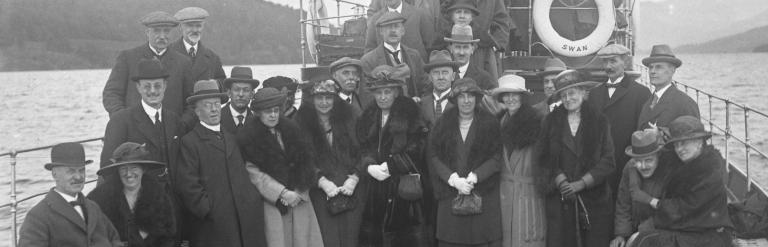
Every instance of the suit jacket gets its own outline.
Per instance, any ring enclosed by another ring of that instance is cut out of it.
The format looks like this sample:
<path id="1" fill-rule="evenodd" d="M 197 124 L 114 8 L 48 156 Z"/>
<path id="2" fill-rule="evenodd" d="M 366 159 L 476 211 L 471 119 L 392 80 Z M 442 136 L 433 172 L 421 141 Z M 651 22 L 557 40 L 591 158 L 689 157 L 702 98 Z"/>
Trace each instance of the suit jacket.
<path id="1" fill-rule="evenodd" d="M 357 92 L 353 93 L 352 99 L 352 103 L 348 103 L 352 106 L 352 112 L 356 118 L 361 116 L 366 107 L 374 101 L 373 97 L 370 93 L 365 90 L 363 90 L 359 86 Z M 342 101 L 345 102 L 347 101 Z"/>
<path id="2" fill-rule="evenodd" d="M 649 122 L 655 124 L 660 127 L 667 127 L 669 123 L 678 117 L 687 115 L 699 118 L 700 116 L 697 103 L 686 94 L 676 88 L 673 83 L 665 92 L 659 100 L 656 106 L 652 110 L 650 107 L 652 95 L 644 104 L 638 118 L 637 129 L 644 129 L 649 127 Z"/>
<path id="3" fill-rule="evenodd" d="M 401 52 L 404 51 L 403 58 L 403 62 L 409 66 L 411 76 L 406 83 L 407 83 L 406 91 L 409 96 L 420 96 L 425 86 L 424 80 L 423 61 L 416 50 L 413 49 L 402 43 L 401 44 Z M 374 49 L 364 54 L 361 58 L 363 65 L 363 71 L 370 76 L 371 71 L 378 66 L 383 65 L 392 65 L 392 63 L 389 59 L 386 49 L 382 43 Z M 367 89 L 367 85 L 364 84 L 360 87 L 362 91 Z"/>
<path id="4" fill-rule="evenodd" d="M 121 51 L 116 60 L 116 63 L 112 70 L 103 90 L 103 103 L 104 107 L 110 116 L 120 110 L 140 104 L 141 97 L 137 91 L 135 83 L 130 78 L 138 74 L 138 64 L 141 59 L 150 59 L 155 57 L 154 52 L 150 49 L 148 44 L 146 44 L 127 50 Z M 191 62 L 187 57 L 168 48 L 165 53 L 159 58 L 165 68 L 170 75 L 167 79 L 167 86 L 162 104 L 164 108 L 180 114 L 184 113 L 185 105 L 185 100 L 188 94 L 184 92 L 192 92 L 194 84 L 186 71 L 190 66 Z"/>
<path id="5" fill-rule="evenodd" d="M 418 51 L 419 55 L 422 60 L 428 60 L 427 48 L 430 48 L 434 39 L 434 32 L 435 28 L 434 21 L 424 9 L 417 8 L 407 2 L 402 2 L 402 16 L 406 18 L 404 25 L 405 29 L 405 33 L 402 39 L 402 43 Z M 368 21 L 368 27 L 366 33 L 366 37 L 365 52 L 373 50 L 383 43 L 375 23 L 388 9 L 385 7 L 373 15 Z"/>
<path id="6" fill-rule="evenodd" d="M 87 246 L 117 246 L 121 243 L 120 236 L 112 224 L 95 202 L 85 198 L 84 212 L 87 217 L 87 223 L 61 195 L 51 189 L 42 201 L 33 207 L 27 215 L 19 233 L 19 246 L 31 247 L 40 246 L 82 247 Z"/>
<path id="7" fill-rule="evenodd" d="M 199 42 L 195 58 L 190 57 L 188 52 L 185 47 L 183 39 L 180 39 L 176 42 L 172 43 L 168 48 L 184 55 L 191 60 L 190 68 L 187 75 L 191 81 L 195 82 L 201 80 L 215 79 L 220 81 L 226 78 L 226 75 L 222 67 L 222 63 L 220 57 L 210 49 Z M 189 96 L 192 92 L 192 88 L 189 88 L 189 91 L 184 93 Z"/>
<path id="8" fill-rule="evenodd" d="M 231 102 L 223 105 L 221 111 L 221 120 L 220 122 L 222 130 L 224 130 L 234 135 L 238 134 L 236 127 L 236 120 L 233 118 L 230 107 Z M 256 120 L 254 113 L 248 109 L 244 121 L 244 126 L 251 124 Z"/>
<path id="9" fill-rule="evenodd" d="M 468 77 L 474 79 L 479 87 L 484 90 L 489 90 L 498 87 L 498 83 L 496 79 L 491 76 L 491 74 L 484 70 L 476 64 L 470 63 L 464 76 L 464 78 Z M 459 75 L 457 72 L 457 77 Z"/>
<path id="10" fill-rule="evenodd" d="M 433 93 L 428 93 L 421 97 L 421 101 L 419 103 L 423 120 L 426 125 L 430 130 L 434 127 L 438 120 L 435 113 L 435 99 Z M 442 113 L 444 113 L 451 108 L 455 105 L 446 99 L 448 102 Z"/>
<path id="11" fill-rule="evenodd" d="M 181 158 L 176 174 L 177 179 L 176 188 L 182 199 L 184 206 L 191 214 L 186 217 L 186 223 L 189 230 L 191 246 L 266 246 L 263 205 L 258 191 L 250 182 L 244 162 L 234 136 L 226 132 L 214 132 L 199 124 L 195 128 L 184 136 L 181 141 Z"/>

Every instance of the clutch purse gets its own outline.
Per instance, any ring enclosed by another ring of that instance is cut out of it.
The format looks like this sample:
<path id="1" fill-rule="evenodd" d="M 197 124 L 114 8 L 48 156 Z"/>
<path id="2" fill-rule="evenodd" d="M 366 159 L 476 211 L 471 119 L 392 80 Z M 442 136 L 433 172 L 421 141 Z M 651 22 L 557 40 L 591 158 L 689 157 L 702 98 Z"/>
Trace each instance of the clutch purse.
<path id="1" fill-rule="evenodd" d="M 452 204 L 452 213 L 455 215 L 465 216 L 468 215 L 476 215 L 482 213 L 482 198 L 474 192 L 468 195 L 457 195 L 457 197 L 453 199 Z"/>
<path id="2" fill-rule="evenodd" d="M 407 154 L 395 154 L 391 156 L 393 162 L 400 167 L 404 167 L 408 168 L 410 173 L 405 175 L 401 175 L 398 185 L 398 195 L 402 198 L 406 200 L 412 201 L 417 200 L 422 198 L 423 194 L 423 190 L 420 177 L 418 170 L 413 162 Z"/>
<path id="3" fill-rule="evenodd" d="M 340 194 L 330 198 L 327 201 L 327 209 L 331 215 L 337 215 L 344 212 L 354 209 L 356 204 L 354 199 L 352 196 L 342 195 Z"/>

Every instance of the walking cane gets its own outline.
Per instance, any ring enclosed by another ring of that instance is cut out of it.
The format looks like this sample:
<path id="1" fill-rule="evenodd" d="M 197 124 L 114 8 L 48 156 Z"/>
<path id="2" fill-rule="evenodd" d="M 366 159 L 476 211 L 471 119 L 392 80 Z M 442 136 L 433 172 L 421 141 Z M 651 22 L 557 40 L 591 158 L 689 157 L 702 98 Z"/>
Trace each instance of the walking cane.
<path id="1" fill-rule="evenodd" d="M 580 221 L 579 212 L 579 208 L 578 201 L 576 200 L 572 200 L 574 205 L 575 224 L 576 232 L 576 237 L 577 247 L 583 247 L 581 233 Z"/>

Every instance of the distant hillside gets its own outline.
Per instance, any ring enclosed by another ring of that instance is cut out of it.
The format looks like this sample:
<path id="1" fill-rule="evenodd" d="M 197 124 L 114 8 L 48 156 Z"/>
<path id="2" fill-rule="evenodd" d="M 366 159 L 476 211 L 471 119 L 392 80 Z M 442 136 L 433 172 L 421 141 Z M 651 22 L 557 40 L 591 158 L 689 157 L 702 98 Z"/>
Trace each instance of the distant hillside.
<path id="1" fill-rule="evenodd" d="M 300 61 L 299 36 L 299 10 L 262 0 L 219 0 L 215 1 L 197 0 L 132 0 L 128 1 L 114 0 L 3 0 L 0 4 L 0 44 L 0 71 L 28 70 L 76 69 L 108 68 L 112 66 L 119 51 L 137 46 L 146 42 L 144 28 L 138 21 L 142 16 L 152 11 L 161 10 L 172 14 L 183 7 L 194 6 L 204 7 L 211 15 L 206 25 L 202 42 L 219 54 L 225 64 L 296 63 Z M 172 35 L 174 41 L 179 39 L 180 33 L 176 29 Z"/>
<path id="2" fill-rule="evenodd" d="M 762 26 L 764 27 L 755 28 L 742 33 L 729 36 L 698 44 L 686 45 L 681 46 L 675 49 L 676 52 L 683 53 L 726 53 L 753 52 L 760 49 L 765 50 L 768 45 L 768 26 Z"/>

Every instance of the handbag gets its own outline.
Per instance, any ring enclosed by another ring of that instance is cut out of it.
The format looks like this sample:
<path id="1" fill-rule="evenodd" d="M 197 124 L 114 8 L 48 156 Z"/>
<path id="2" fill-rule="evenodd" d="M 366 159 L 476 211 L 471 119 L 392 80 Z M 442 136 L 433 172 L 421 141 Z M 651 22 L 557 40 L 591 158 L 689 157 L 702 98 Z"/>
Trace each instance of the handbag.
<path id="1" fill-rule="evenodd" d="M 473 192 L 468 195 L 464 195 L 460 194 L 455 198 L 453 199 L 452 204 L 452 213 L 455 215 L 464 216 L 482 214 L 482 197 L 481 197 Z"/>
<path id="2" fill-rule="evenodd" d="M 398 187 L 398 195 L 402 198 L 406 200 L 412 201 L 417 200 L 422 198 L 423 194 L 423 190 L 420 177 L 421 175 L 413 162 L 410 157 L 406 154 L 394 154 L 390 156 L 392 160 L 398 167 L 405 167 L 409 169 L 409 174 L 402 175 L 399 180 Z"/>
<path id="3" fill-rule="evenodd" d="M 352 196 L 342 195 L 340 194 L 333 197 L 327 199 L 327 209 L 331 215 L 337 215 L 344 212 L 351 210 L 355 208 L 355 200 Z"/>

